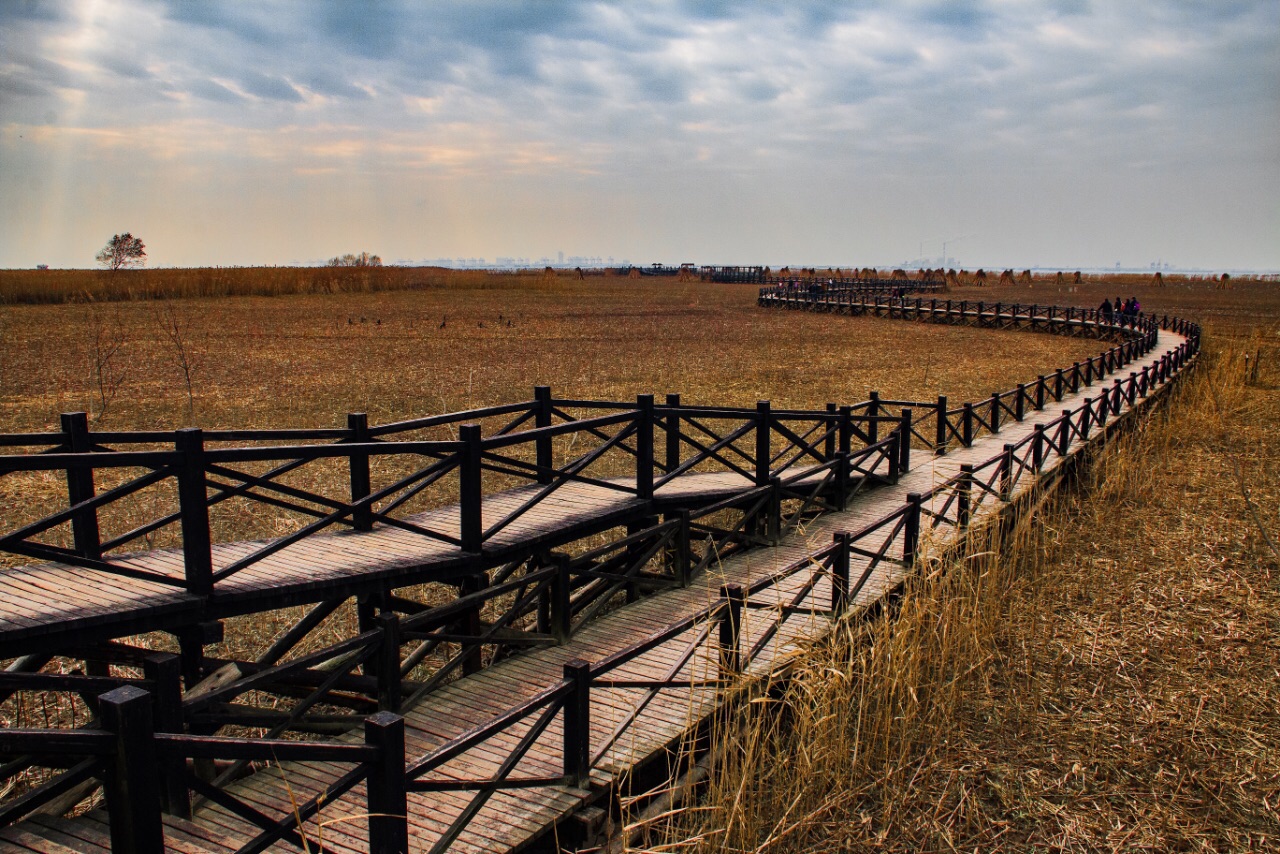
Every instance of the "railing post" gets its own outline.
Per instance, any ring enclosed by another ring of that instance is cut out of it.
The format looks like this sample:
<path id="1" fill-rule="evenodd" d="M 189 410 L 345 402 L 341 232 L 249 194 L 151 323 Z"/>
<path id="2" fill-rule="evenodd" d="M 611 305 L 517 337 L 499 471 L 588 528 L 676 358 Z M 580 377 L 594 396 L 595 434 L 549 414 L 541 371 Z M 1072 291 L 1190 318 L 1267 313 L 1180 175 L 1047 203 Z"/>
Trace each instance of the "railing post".
<path id="1" fill-rule="evenodd" d="M 1006 443 L 1003 448 L 999 469 L 1000 487 L 1000 497 L 1006 501 L 1010 500 L 1012 492 L 1014 453 L 1014 445 Z"/>
<path id="2" fill-rule="evenodd" d="M 636 472 L 636 489 L 638 498 L 647 501 L 653 499 L 654 489 L 654 396 L 650 394 L 637 395 Z"/>
<path id="3" fill-rule="evenodd" d="M 962 424 L 962 443 L 964 447 L 971 447 L 974 436 L 974 415 L 972 403 L 967 402 L 963 405 Z"/>
<path id="4" fill-rule="evenodd" d="M 831 609 L 835 617 L 841 616 L 848 610 L 849 604 L 850 582 L 851 534 L 847 532 L 837 532 L 832 535 L 835 550 L 832 556 L 832 572 Z"/>
<path id="5" fill-rule="evenodd" d="M 380 632 L 379 648 L 375 659 L 379 710 L 384 712 L 399 713 L 402 695 L 400 655 L 401 635 L 399 615 L 392 611 L 385 610 L 378 613 L 373 620 L 374 625 Z"/>
<path id="6" fill-rule="evenodd" d="M 74 549 L 79 556 L 98 560 L 101 556 L 99 521 L 96 508 L 85 508 L 75 512 L 71 521 Z M 61 414 L 61 425 L 65 438 L 66 451 L 75 454 L 90 454 L 92 447 L 86 412 L 74 412 Z M 93 468 L 67 467 L 66 473 L 69 507 L 93 499 L 95 492 Z"/>
<path id="7" fill-rule="evenodd" d="M 851 470 L 849 454 L 841 452 L 837 454 L 835 474 L 836 488 L 836 507 L 841 511 L 847 510 Z"/>
<path id="8" fill-rule="evenodd" d="M 353 451 L 349 457 L 351 503 L 355 505 L 371 494 L 371 482 L 369 452 L 365 451 Z M 362 412 L 348 413 L 347 422 L 351 442 L 363 444 L 372 441 L 369 432 L 367 414 Z M 362 531 L 371 531 L 373 526 L 373 515 L 372 508 L 368 503 L 358 506 L 353 506 L 352 523 L 355 530 Z"/>
<path id="9" fill-rule="evenodd" d="M 482 551 L 483 537 L 482 498 L 482 441 L 480 424 L 464 424 L 459 427 L 459 441 L 464 445 L 460 455 L 459 476 L 460 500 L 460 531 L 461 547 L 464 552 L 478 553 Z"/>
<path id="10" fill-rule="evenodd" d="M 1064 369 L 1058 368 L 1055 373 L 1053 394 L 1056 401 L 1061 401 L 1064 395 Z"/>
<path id="11" fill-rule="evenodd" d="M 1077 361 L 1073 363 L 1070 384 L 1070 389 L 1072 393 L 1077 393 L 1079 390 L 1081 382 L 1081 378 L 1080 363 Z"/>
<path id="12" fill-rule="evenodd" d="M 771 422 L 770 413 L 771 405 L 769 400 L 758 400 L 757 405 L 755 432 L 755 482 L 757 486 L 763 486 L 769 483 L 771 468 Z"/>
<path id="13" fill-rule="evenodd" d="M 837 434 L 839 429 L 838 414 L 838 404 L 829 402 L 826 406 L 827 418 L 823 421 L 824 429 L 823 457 L 825 461 L 829 462 L 835 459 L 835 455 L 837 451 Z"/>
<path id="14" fill-rule="evenodd" d="M 1072 410 L 1064 409 L 1062 413 L 1062 417 L 1056 449 L 1059 457 L 1063 457 L 1067 455 L 1072 437 L 1071 430 L 1071 422 Z"/>
<path id="15" fill-rule="evenodd" d="M 1111 396 L 1113 401 L 1112 406 L 1112 415 L 1119 415 L 1122 407 L 1123 396 L 1122 381 L 1117 378 L 1114 382 Z"/>
<path id="16" fill-rule="evenodd" d="M 909 407 L 901 410 L 901 420 L 899 430 L 899 463 L 898 470 L 900 474 L 910 471 L 911 457 L 912 421 L 912 411 Z"/>
<path id="17" fill-rule="evenodd" d="M 1046 400 L 1046 379 L 1044 375 L 1039 375 L 1037 379 L 1036 389 L 1035 408 L 1038 411 L 1043 410 Z"/>
<path id="18" fill-rule="evenodd" d="M 113 752 L 107 763 L 108 770 L 103 784 L 109 813 L 111 845 L 113 851 L 135 854 L 162 854 L 165 849 L 159 794 L 156 785 L 156 755 L 150 694 L 135 686 L 124 686 L 103 694 L 98 698 L 102 727 L 114 735 Z"/>
<path id="19" fill-rule="evenodd" d="M 366 718 L 364 730 L 365 745 L 377 749 L 377 759 L 370 763 L 367 778 L 366 806 L 369 814 L 369 854 L 406 854 L 408 849 L 407 800 L 407 784 L 405 772 L 405 721 L 400 715 L 384 710 Z"/>
<path id="20" fill-rule="evenodd" d="M 999 393 L 992 393 L 990 397 L 990 413 L 989 417 L 991 430 L 992 434 L 998 434 L 1000 429 L 1001 413 Z"/>
<path id="21" fill-rule="evenodd" d="M 675 558 L 675 573 L 681 587 L 687 588 L 691 580 L 692 561 L 691 548 L 691 515 L 689 509 L 681 509 L 678 514 L 679 524 L 676 537 Z"/>
<path id="22" fill-rule="evenodd" d="M 720 596 L 722 607 L 719 629 L 719 655 L 721 676 L 726 679 L 732 675 L 740 673 L 742 668 L 740 645 L 742 614 L 746 599 L 744 588 L 739 583 L 727 583 L 722 586 Z"/>
<path id="23" fill-rule="evenodd" d="M 919 493 L 908 493 L 907 498 L 907 507 L 904 528 L 903 562 L 909 569 L 914 563 L 919 551 L 920 536 L 921 530 L 922 498 Z"/>
<path id="24" fill-rule="evenodd" d="M 1024 383 L 1018 383 L 1016 387 L 1015 408 L 1015 420 L 1021 422 L 1025 416 L 1026 387 Z"/>
<path id="25" fill-rule="evenodd" d="M 957 526 L 962 529 L 969 527 L 971 517 L 971 500 L 974 471 L 973 465 L 969 463 L 960 465 L 960 474 L 957 484 Z"/>
<path id="26" fill-rule="evenodd" d="M 536 464 L 538 468 L 537 480 L 539 484 L 550 484 L 553 479 L 554 460 L 553 455 L 553 441 L 551 436 L 540 436 L 535 441 Z M 535 415 L 535 428 L 547 428 L 552 426 L 552 391 L 550 386 L 535 386 L 534 391 Z"/>
<path id="27" fill-rule="evenodd" d="M 184 731 L 181 702 L 182 667 L 180 657 L 171 653 L 154 653 L 143 660 L 144 677 L 153 684 L 153 727 L 156 732 L 180 734 Z M 179 757 L 157 756 L 157 769 L 160 782 L 160 797 L 164 810 L 169 814 L 184 818 L 191 816 L 189 795 L 184 776 L 185 759 Z"/>
<path id="28" fill-rule="evenodd" d="M 202 430 L 198 428 L 182 428 L 175 432 L 175 447 L 181 456 L 177 474 L 185 575 L 188 590 L 199 596 L 209 596 L 212 591 L 212 556 Z"/>
<path id="29" fill-rule="evenodd" d="M 666 469 L 669 473 L 679 467 L 681 452 L 680 431 L 681 419 L 677 410 L 681 404 L 681 395 L 668 393 L 666 397 L 666 405 L 669 410 L 666 422 L 665 453 Z"/>
<path id="30" fill-rule="evenodd" d="M 869 396 L 867 410 L 867 414 L 870 418 L 868 431 L 869 444 L 875 444 L 878 440 L 878 421 L 874 420 L 879 416 L 880 404 L 880 396 L 878 391 L 870 391 Z"/>
<path id="31" fill-rule="evenodd" d="M 1045 431 L 1045 426 L 1042 424 L 1035 424 L 1032 440 L 1032 451 L 1033 471 L 1038 472 L 1041 470 L 1045 453 L 1045 444 L 1046 440 Z"/>
<path id="32" fill-rule="evenodd" d="M 852 417 L 852 406 L 845 405 L 840 407 L 839 411 L 840 415 L 839 438 L 839 452 L 846 455 L 851 453 L 852 438 L 853 434 Z"/>
<path id="33" fill-rule="evenodd" d="M 776 545 L 781 541 L 782 535 L 781 479 L 775 476 L 770 478 L 769 484 L 770 489 L 767 515 L 765 525 L 765 538 L 770 545 Z"/>
<path id="34" fill-rule="evenodd" d="M 563 755 L 564 773 L 570 785 L 583 789 L 588 785 L 591 758 L 590 753 L 590 687 L 591 679 L 590 664 L 584 660 L 576 658 L 564 664 L 563 677 L 569 684 L 569 693 L 564 702 Z"/>
<path id="35" fill-rule="evenodd" d="M 939 395 L 936 403 L 935 450 L 935 455 L 943 455 L 947 454 L 948 434 L 947 408 L 948 400 L 945 395 Z"/>
<path id="36" fill-rule="evenodd" d="M 572 625 L 570 556 L 560 553 L 554 553 L 553 558 L 556 573 L 551 583 L 550 610 L 550 630 L 559 645 L 566 643 L 570 637 Z"/>

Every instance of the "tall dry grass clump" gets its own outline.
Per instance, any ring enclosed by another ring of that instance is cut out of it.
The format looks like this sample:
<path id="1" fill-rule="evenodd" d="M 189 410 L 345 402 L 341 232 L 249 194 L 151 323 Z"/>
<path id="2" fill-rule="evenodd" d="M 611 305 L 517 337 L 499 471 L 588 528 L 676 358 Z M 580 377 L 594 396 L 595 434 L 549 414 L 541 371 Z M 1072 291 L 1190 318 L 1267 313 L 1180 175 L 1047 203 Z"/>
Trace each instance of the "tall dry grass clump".
<path id="1" fill-rule="evenodd" d="M 971 542 L 967 558 L 927 563 L 896 605 L 871 619 L 849 622 L 796 660 L 789 683 L 744 705 L 712 739 L 714 772 L 703 800 L 652 825 L 638 843 L 651 850 L 760 851 L 1274 850 L 1280 841 L 1280 570 L 1273 535 L 1280 527 L 1280 434 L 1276 375 L 1246 383 L 1242 353 L 1212 346 L 1166 408 L 1145 419 L 1099 454 L 1080 484 L 1010 532 L 988 531 Z"/>

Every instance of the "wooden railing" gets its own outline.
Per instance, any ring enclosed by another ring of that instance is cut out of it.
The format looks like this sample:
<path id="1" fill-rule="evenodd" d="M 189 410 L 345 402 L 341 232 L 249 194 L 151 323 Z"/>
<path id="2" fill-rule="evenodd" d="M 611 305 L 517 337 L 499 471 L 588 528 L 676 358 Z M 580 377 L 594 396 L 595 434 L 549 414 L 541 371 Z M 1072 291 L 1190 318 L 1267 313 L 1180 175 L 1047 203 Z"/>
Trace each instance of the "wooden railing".
<path id="1" fill-rule="evenodd" d="M 95 778 L 103 780 L 116 850 L 162 851 L 166 814 L 188 816 L 192 795 L 220 805 L 259 829 L 239 850 L 258 851 L 278 841 L 301 847 L 300 824 L 361 781 L 367 783 L 371 851 L 402 851 L 406 792 L 465 791 L 472 797 L 433 849 L 445 851 L 495 792 L 525 786 L 583 786 L 625 727 L 625 720 L 603 744 L 589 740 L 593 689 L 634 688 L 646 691 L 631 720 L 664 691 L 703 690 L 711 703 L 756 663 L 788 618 L 837 617 L 851 609 L 868 579 L 888 566 L 896 578 L 910 571 L 928 538 L 962 531 L 989 508 L 1012 501 L 1031 483 L 1148 395 L 1165 389 L 1199 354 L 1200 327 L 1169 317 L 1106 322 L 1091 310 L 915 299 L 802 298 L 769 290 L 761 293 L 762 304 L 887 316 L 919 321 L 1025 328 L 1114 340 L 1104 352 L 983 400 L 962 405 L 881 399 L 811 411 L 687 406 L 673 395 L 660 407 L 647 395 L 632 404 L 555 399 L 541 387 L 530 402 L 372 427 L 356 414 L 346 430 L 113 433 L 89 431 L 84 418 L 65 417 L 61 433 L 0 436 L 0 444 L 44 448 L 44 453 L 0 457 L 0 472 L 58 471 L 67 481 L 68 507 L 0 538 L 8 551 L 131 575 L 130 566 L 107 554 L 142 535 L 101 537 L 97 511 L 166 477 L 178 481 L 179 508 L 147 525 L 180 524 L 184 547 L 209 555 L 208 509 L 233 493 L 276 507 L 310 507 L 314 523 L 264 549 L 339 525 L 360 530 L 386 524 L 477 554 L 525 511 L 570 482 L 591 484 L 639 502 L 626 537 L 574 554 L 552 550 L 484 568 L 447 604 L 364 615 L 356 637 L 282 663 L 284 656 L 343 600 L 322 600 L 255 662 L 208 662 L 235 671 L 217 686 L 182 696 L 183 666 L 176 655 L 134 653 L 144 678 L 10 672 L 0 675 L 0 696 L 19 690 L 74 693 L 86 698 L 97 722 L 87 730 L 0 729 L 0 782 L 37 767 L 53 769 L 49 781 L 0 806 L 0 825 L 11 823 Z M 774 542 L 815 514 L 844 508 L 856 493 L 909 472 L 913 445 L 943 454 L 954 442 L 965 446 L 1095 383 L 1099 391 L 986 459 L 970 465 L 859 530 L 837 533 L 830 544 L 746 586 L 726 585 L 718 601 L 597 663 L 569 662 L 559 682 L 419 758 L 405 757 L 399 712 L 457 673 L 478 669 L 483 647 L 510 649 L 566 641 L 616 597 L 684 585 L 714 561 L 743 549 Z M 280 816 L 267 816 L 223 788 L 250 762 L 294 760 L 351 763 L 339 782 Z M 395 514 L 409 492 L 436 484 L 452 470 L 463 519 L 459 536 Z M 434 774 L 446 763 L 488 743 L 515 723 L 533 722 L 493 776 L 472 780 Z M 740 484 L 716 500 L 654 514 L 663 487 L 697 474 L 735 474 Z M 340 500 L 277 483 L 278 474 L 320 459 L 343 460 L 352 492 Z M 537 777 L 513 776 L 520 759 L 557 718 L 563 729 L 562 774 Z M 484 473 L 523 480 L 529 496 L 517 510 L 490 521 L 483 517 Z M 614 675 L 627 662 L 679 637 L 686 641 L 665 677 L 641 682 Z M 425 457 L 430 462 L 376 490 L 370 482 L 368 461 L 401 454 Z M 366 744 L 282 741 L 283 733 L 346 731 L 365 720 Z M 237 570 L 232 563 L 215 571 L 209 558 L 206 572 L 171 579 L 193 592 L 210 591 Z M 553 464 L 551 440 L 572 431 L 596 443 L 560 465 Z M 1155 348 L 1160 329 L 1173 329 L 1186 338 L 1137 372 L 1123 369 Z M 129 466 L 148 470 L 119 486 L 96 492 L 94 473 Z M 426 656 L 450 643 L 459 649 L 426 679 L 409 678 Z M 32 536 L 69 523 L 74 546 L 32 545 Z M 269 711 L 235 702 L 254 692 L 275 693 L 293 703 Z M 268 727 L 266 738 L 249 740 L 208 735 L 226 726 Z M 399 434 L 457 426 L 458 440 L 396 439 Z M 632 474 L 590 473 L 609 454 L 626 456 Z M 697 655 L 716 664 L 704 679 L 680 675 Z M 750 645 L 741 629 L 744 610 L 762 615 Z M 805 579 L 779 608 L 778 586 L 798 576 Z M 483 605 L 508 602 L 486 626 L 478 619 Z M 272 466 L 265 476 L 235 467 L 253 459 Z M 485 419 L 502 419 L 488 437 L 472 424 Z M 224 760 L 217 774 L 195 772 L 210 759 Z M 172 451 L 119 449 L 164 441 Z M 230 442 L 286 442 L 282 445 L 207 447 Z M 814 601 L 819 583 L 831 587 L 827 602 Z M 317 706 L 347 708 L 344 714 L 316 713 Z"/>

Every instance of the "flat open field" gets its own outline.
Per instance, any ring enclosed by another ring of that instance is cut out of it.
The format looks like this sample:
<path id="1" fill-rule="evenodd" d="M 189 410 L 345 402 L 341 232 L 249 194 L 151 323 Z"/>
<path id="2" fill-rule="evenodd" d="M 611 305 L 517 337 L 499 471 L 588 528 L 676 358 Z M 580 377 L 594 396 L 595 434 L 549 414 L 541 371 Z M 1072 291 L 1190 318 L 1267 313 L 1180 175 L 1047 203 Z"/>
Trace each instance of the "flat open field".
<path id="1" fill-rule="evenodd" d="M 102 412 L 104 396 L 97 365 L 113 340 L 121 344 L 105 368 L 106 413 L 99 423 L 112 429 L 200 426 L 337 426 L 349 411 L 367 411 L 374 422 L 528 399 L 537 384 L 550 384 L 557 396 L 627 400 L 639 393 L 681 393 L 687 403 L 749 405 L 768 397 L 776 406 L 803 407 L 864 400 L 872 388 L 889 397 L 925 400 L 944 392 L 954 401 L 979 398 L 1094 352 L 1096 344 L 1046 336 L 816 316 L 802 312 L 765 312 L 755 307 L 755 287 L 661 280 L 530 278 L 497 283 L 461 279 L 458 287 L 399 292 L 190 299 L 82 304 L 0 306 L 0 431 L 48 429 L 63 411 Z M 194 412 L 189 412 L 184 373 L 164 327 L 177 320 L 189 355 Z M 957 296 L 1008 300 L 1016 294 L 969 288 Z M 1044 299 L 1049 293 L 1019 290 L 1017 299 Z"/>

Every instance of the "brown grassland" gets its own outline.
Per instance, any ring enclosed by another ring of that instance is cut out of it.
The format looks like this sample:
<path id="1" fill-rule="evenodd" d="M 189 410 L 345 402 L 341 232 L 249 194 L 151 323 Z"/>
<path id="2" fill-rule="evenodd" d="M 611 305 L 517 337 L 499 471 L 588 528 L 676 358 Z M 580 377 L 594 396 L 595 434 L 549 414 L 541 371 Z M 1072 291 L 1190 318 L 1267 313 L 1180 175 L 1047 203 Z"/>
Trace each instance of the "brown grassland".
<path id="1" fill-rule="evenodd" d="M 1104 296 L 1138 294 L 1146 311 L 1189 316 L 1206 324 L 1206 355 L 1171 403 L 1102 453 L 1081 480 L 1004 541 L 980 544 L 979 556 L 957 565 L 937 565 L 914 581 L 893 618 L 851 623 L 797 660 L 789 686 L 726 723 L 713 782 L 702 798 L 649 827 L 636 844 L 663 850 L 753 851 L 898 850 L 1266 850 L 1280 842 L 1280 471 L 1280 284 L 1239 280 L 1230 291 L 1171 277 L 1161 289 L 1136 281 L 962 288 L 951 297 L 1096 306 Z M 533 385 L 550 384 L 558 396 L 628 400 L 638 393 L 679 392 L 692 403 L 810 407 L 863 400 L 870 389 L 905 399 L 974 400 L 1095 351 L 1096 342 L 756 309 L 753 287 L 642 279 L 423 273 L 388 270 L 361 284 L 362 271 L 148 271 L 119 286 L 99 273 L 60 274 L 57 299 L 15 298 L 36 274 L 0 272 L 0 433 L 56 429 L 58 412 L 88 410 L 100 429 L 341 426 L 348 411 L 367 411 L 373 423 L 529 398 Z M 0 478 L 0 519 L 22 518 L 34 484 Z M 260 519 L 227 535 L 261 535 Z M 166 325 L 184 344 L 184 362 Z"/>

